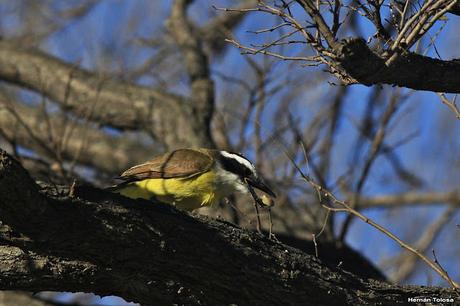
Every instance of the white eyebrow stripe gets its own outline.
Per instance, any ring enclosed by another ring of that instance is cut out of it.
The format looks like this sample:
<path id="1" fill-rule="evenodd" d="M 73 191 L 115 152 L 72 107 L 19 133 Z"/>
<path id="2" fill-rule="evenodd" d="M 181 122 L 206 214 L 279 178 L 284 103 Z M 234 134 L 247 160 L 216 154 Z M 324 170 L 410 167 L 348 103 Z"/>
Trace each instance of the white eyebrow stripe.
<path id="1" fill-rule="evenodd" d="M 220 151 L 221 155 L 225 157 L 230 158 L 237 160 L 240 164 L 242 164 L 248 168 L 254 173 L 252 174 L 256 174 L 256 171 L 254 166 L 251 162 L 244 158 L 236 154 L 233 154 L 226 151 Z"/>

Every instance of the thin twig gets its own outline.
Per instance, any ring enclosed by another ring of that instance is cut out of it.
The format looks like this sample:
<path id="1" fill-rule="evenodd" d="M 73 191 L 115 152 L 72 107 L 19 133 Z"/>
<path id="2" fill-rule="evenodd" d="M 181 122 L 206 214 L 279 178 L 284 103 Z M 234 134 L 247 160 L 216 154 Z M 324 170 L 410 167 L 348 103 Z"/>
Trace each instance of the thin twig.
<path id="1" fill-rule="evenodd" d="M 432 249 L 432 252 L 435 260 L 434 261 L 437 266 L 445 273 L 448 278 L 448 282 L 450 283 L 452 287 L 457 288 L 458 288 L 458 285 L 449 277 L 448 273 L 442 266 L 439 262 L 438 260 L 434 249 Z"/>
<path id="2" fill-rule="evenodd" d="M 460 112 L 456 104 L 456 95 L 453 101 L 448 100 L 444 93 L 437 93 L 440 98 L 442 103 L 446 105 L 447 107 L 453 111 L 457 119 L 460 119 Z"/>
<path id="3" fill-rule="evenodd" d="M 238 48 L 244 51 L 243 54 L 247 54 L 254 55 L 259 53 L 265 55 L 274 57 L 280 59 L 284 60 L 299 61 L 307 61 L 314 62 L 319 60 L 319 56 L 285 56 L 280 54 L 265 50 L 261 50 L 254 48 L 247 47 L 232 39 L 225 39 L 225 41 L 230 43 L 237 47 Z"/>
<path id="4" fill-rule="evenodd" d="M 338 200 L 328 191 L 323 190 L 323 194 L 329 196 L 327 197 L 332 197 L 334 203 L 341 205 L 345 208 L 333 208 L 326 206 L 322 206 L 329 210 L 337 212 L 347 212 L 354 215 L 375 228 L 399 244 L 403 248 L 411 252 L 417 256 L 422 260 L 436 272 L 444 279 L 450 283 L 454 288 L 460 288 L 460 285 L 451 279 L 447 273 L 442 269 L 440 269 L 436 263 L 431 260 L 414 248 L 403 241 L 394 234 L 372 220 L 366 217 L 346 204 L 345 202 Z"/>
<path id="5" fill-rule="evenodd" d="M 248 191 L 249 189 L 250 193 L 254 200 L 254 206 L 256 214 L 257 220 L 257 231 L 260 233 L 262 233 L 261 228 L 261 223 L 258 206 L 264 207 L 263 201 L 258 197 L 251 185 L 247 183 Z"/>
<path id="6" fill-rule="evenodd" d="M 254 201 L 254 206 L 256 214 L 257 224 L 257 231 L 260 233 L 262 233 L 261 226 L 261 222 L 259 212 L 258 205 L 256 201 Z"/>
<path id="7" fill-rule="evenodd" d="M 273 222 L 271 213 L 271 209 L 272 208 L 268 207 L 269 226 L 269 239 L 275 239 L 276 241 L 276 238 L 274 234 L 273 233 Z"/>
<path id="8" fill-rule="evenodd" d="M 319 258 L 318 247 L 316 239 L 316 236 L 313 232 L 312 235 L 312 240 L 314 245 L 315 251 L 315 257 L 318 258 Z"/>
<path id="9" fill-rule="evenodd" d="M 394 234 L 382 226 L 378 224 L 371 219 L 363 215 L 351 207 L 343 201 L 339 200 L 335 197 L 333 193 L 325 189 L 320 185 L 315 182 L 312 178 L 305 174 L 295 162 L 295 161 L 290 158 L 291 161 L 303 179 L 314 188 L 317 192 L 322 194 L 323 198 L 328 198 L 334 204 L 341 206 L 343 208 L 328 207 L 330 206 L 323 205 L 323 207 L 331 211 L 336 212 L 346 212 L 351 214 L 357 217 L 375 228 L 399 244 L 403 248 L 411 252 L 417 256 L 422 260 L 437 273 L 444 279 L 450 283 L 455 288 L 460 288 L 460 285 L 451 279 L 447 273 L 442 269 L 439 268 L 438 265 L 416 249 L 403 241 Z"/>

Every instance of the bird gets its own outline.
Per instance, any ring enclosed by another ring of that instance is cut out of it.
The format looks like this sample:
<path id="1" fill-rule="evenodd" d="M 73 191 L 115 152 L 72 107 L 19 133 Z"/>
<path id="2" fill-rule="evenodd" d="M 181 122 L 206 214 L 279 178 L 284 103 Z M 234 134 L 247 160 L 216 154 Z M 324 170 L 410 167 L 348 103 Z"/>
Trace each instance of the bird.
<path id="1" fill-rule="evenodd" d="M 146 162 L 132 167 L 123 172 L 119 177 L 123 182 L 117 185 L 110 187 L 110 191 L 117 193 L 129 198 L 153 200 L 172 205 L 182 210 L 191 211 L 199 208 L 213 205 L 222 199 L 236 192 L 247 193 L 253 187 L 276 199 L 276 195 L 257 172 L 254 165 L 242 154 L 221 150 L 202 148 L 184 148 L 165 153 Z"/>

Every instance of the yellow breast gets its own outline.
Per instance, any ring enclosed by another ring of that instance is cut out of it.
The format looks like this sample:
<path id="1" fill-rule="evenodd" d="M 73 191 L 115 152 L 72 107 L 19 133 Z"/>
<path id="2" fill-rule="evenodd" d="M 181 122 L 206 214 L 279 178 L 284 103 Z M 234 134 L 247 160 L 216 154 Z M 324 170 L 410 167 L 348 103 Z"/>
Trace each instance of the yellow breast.
<path id="1" fill-rule="evenodd" d="M 132 198 L 139 198 L 150 199 L 154 198 L 162 202 L 177 206 L 178 208 L 190 211 L 201 207 L 211 205 L 223 198 L 233 191 L 219 185 L 219 180 L 215 171 L 209 171 L 199 175 L 187 178 L 149 179 L 134 182 L 119 190 L 118 192 L 125 196 Z"/>

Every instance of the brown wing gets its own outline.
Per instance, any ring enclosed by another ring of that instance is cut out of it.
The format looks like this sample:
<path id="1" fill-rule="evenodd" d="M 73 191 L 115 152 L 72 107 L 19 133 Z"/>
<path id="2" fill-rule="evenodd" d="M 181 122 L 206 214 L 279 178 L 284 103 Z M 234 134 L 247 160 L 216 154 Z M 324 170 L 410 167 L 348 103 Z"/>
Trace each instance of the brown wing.
<path id="1" fill-rule="evenodd" d="M 171 178 L 193 176 L 208 171 L 213 164 L 213 160 L 210 155 L 207 154 L 205 150 L 179 149 L 157 157 L 145 163 L 132 167 L 121 174 L 120 178 L 129 181 L 134 181 L 151 178 Z"/>

